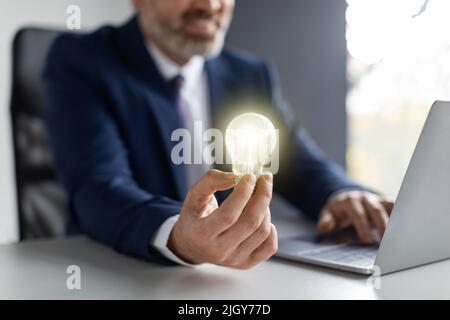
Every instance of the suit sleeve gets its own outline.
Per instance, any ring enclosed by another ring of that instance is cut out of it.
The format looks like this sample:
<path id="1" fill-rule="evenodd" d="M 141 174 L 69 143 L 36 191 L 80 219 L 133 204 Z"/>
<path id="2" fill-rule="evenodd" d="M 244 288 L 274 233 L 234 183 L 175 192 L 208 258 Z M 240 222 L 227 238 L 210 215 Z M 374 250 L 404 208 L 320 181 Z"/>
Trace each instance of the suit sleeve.
<path id="1" fill-rule="evenodd" d="M 279 170 L 274 179 L 275 191 L 281 195 L 310 218 L 317 219 L 321 210 L 330 196 L 337 191 L 345 189 L 365 189 L 348 179 L 343 169 L 326 156 L 314 142 L 305 129 L 298 125 L 287 103 L 283 100 L 278 78 L 273 67 L 263 63 L 263 77 L 266 81 L 266 92 L 270 93 L 269 101 L 276 111 L 275 117 L 280 133 L 280 159 Z"/>
<path id="2" fill-rule="evenodd" d="M 120 252 L 151 261 L 168 264 L 172 264 L 155 249 L 149 245 L 158 227 L 166 220 L 180 211 L 181 203 L 168 198 L 146 192 L 136 184 L 128 159 L 128 152 L 112 114 L 109 110 L 107 98 L 102 96 L 102 89 L 95 77 L 98 72 L 95 60 L 95 52 L 79 39 L 68 38 L 64 36 L 56 40 L 50 51 L 44 73 L 46 97 L 46 119 L 58 177 L 67 191 L 78 222 L 87 235 L 114 248 Z"/>

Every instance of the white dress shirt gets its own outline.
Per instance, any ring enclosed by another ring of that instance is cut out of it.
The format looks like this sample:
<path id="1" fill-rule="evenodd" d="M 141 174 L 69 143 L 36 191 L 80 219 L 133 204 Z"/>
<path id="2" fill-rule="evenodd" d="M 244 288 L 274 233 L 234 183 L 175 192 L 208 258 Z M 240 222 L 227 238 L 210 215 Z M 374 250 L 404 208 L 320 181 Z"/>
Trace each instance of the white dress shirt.
<path id="1" fill-rule="evenodd" d="M 184 78 L 183 84 L 180 93 L 180 98 L 188 110 L 190 118 L 194 121 L 202 121 L 203 129 L 208 129 L 210 125 L 209 100 L 209 91 L 206 72 L 204 68 L 204 58 L 200 56 L 195 56 L 187 63 L 181 67 L 168 58 L 154 45 L 148 44 L 147 47 L 149 52 L 161 74 L 166 81 L 172 80 L 175 76 L 180 75 Z M 193 266 L 178 258 L 167 246 L 168 240 L 173 227 L 179 218 L 177 214 L 164 222 L 157 231 L 150 244 L 155 247 L 167 258 L 179 264 Z M 203 146 L 203 132 L 191 132 L 193 140 L 197 140 L 197 146 Z M 188 173 L 188 185 L 192 185 L 199 177 Z M 210 166 L 202 165 L 205 172 Z"/>

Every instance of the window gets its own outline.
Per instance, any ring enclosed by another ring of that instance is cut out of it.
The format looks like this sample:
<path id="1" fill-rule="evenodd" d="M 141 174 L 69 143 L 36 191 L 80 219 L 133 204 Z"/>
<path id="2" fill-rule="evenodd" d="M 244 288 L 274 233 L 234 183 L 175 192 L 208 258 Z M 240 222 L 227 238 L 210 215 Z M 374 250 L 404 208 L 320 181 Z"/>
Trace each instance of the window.
<path id="1" fill-rule="evenodd" d="M 347 26 L 348 74 L 350 88 L 347 97 L 347 109 L 349 116 L 349 147 L 347 154 L 349 174 L 357 181 L 367 184 L 388 195 L 396 196 L 428 111 L 434 100 L 450 100 L 450 0 L 347 0 L 348 7 L 346 13 Z"/>

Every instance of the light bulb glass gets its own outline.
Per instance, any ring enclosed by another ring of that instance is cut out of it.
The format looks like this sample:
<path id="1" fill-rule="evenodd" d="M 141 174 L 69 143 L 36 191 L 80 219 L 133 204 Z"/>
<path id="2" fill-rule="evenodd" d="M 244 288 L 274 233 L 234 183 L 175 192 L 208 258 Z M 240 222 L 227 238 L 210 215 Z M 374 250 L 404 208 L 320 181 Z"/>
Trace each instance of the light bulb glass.
<path id="1" fill-rule="evenodd" d="M 277 138 L 276 130 L 270 120 L 260 114 L 254 113 L 244 113 L 234 118 L 229 124 L 226 130 L 225 139 L 227 151 L 231 159 L 233 172 L 239 176 L 252 173 L 257 176 L 261 175 L 264 170 L 264 166 L 270 163 L 273 150 L 275 149 Z"/>

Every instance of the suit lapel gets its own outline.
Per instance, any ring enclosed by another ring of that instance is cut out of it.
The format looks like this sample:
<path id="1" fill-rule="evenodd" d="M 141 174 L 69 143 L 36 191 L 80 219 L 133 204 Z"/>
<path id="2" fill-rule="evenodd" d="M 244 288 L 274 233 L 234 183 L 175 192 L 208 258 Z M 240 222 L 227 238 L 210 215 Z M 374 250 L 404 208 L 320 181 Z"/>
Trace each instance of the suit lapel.
<path id="1" fill-rule="evenodd" d="M 231 83 L 231 79 L 228 71 L 221 62 L 220 56 L 217 58 L 206 61 L 205 65 L 208 81 L 210 106 L 211 106 L 212 123 L 211 124 L 214 128 L 223 129 L 223 123 L 221 123 L 220 114 L 226 109 L 227 99 L 229 95 Z"/>
<path id="2" fill-rule="evenodd" d="M 182 123 L 176 110 L 175 100 L 169 86 L 160 73 L 155 63 L 151 57 L 144 43 L 142 33 L 141 35 L 136 16 L 118 30 L 118 34 L 117 41 L 121 56 L 131 71 L 141 79 L 145 85 L 144 91 L 148 109 L 150 113 L 149 118 L 154 117 L 164 148 L 164 152 L 166 156 L 177 193 L 180 199 L 184 198 L 187 190 L 186 169 L 184 165 L 175 165 L 171 159 L 171 153 L 173 146 L 178 142 L 171 142 L 171 135 L 175 129 L 182 128 Z"/>
<path id="3" fill-rule="evenodd" d="M 205 65 L 208 78 L 208 82 L 210 97 L 210 101 L 212 120 L 211 126 L 220 130 L 225 138 L 225 129 L 230 119 L 229 108 L 229 104 L 232 103 L 233 81 L 232 76 L 226 68 L 220 55 L 218 58 L 208 60 Z M 231 171 L 231 166 L 224 164 L 217 164 L 213 167 L 223 171 Z M 226 150 L 224 150 L 224 158 L 226 154 Z"/>
<path id="4" fill-rule="evenodd" d="M 181 200 L 185 196 L 187 191 L 186 166 L 184 165 L 175 165 L 171 158 L 172 148 L 179 142 L 175 141 L 171 141 L 171 136 L 173 131 L 182 127 L 180 119 L 174 107 L 174 103 L 169 99 L 150 89 L 147 96 L 149 101 L 148 105 L 150 112 L 154 117 L 163 143 L 167 160 L 170 164 L 171 171 L 178 194 Z"/>
<path id="5" fill-rule="evenodd" d="M 118 34 L 117 38 L 118 46 L 122 58 L 131 71 L 147 84 L 148 84 L 158 92 L 165 96 L 171 96 L 170 88 L 160 73 L 155 63 L 151 57 L 143 40 L 143 36 L 138 25 L 137 17 L 133 17 L 130 21 L 120 28 L 118 30 Z"/>

